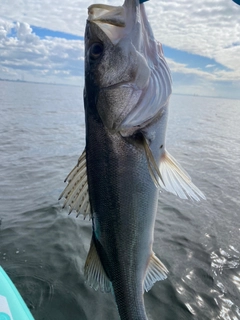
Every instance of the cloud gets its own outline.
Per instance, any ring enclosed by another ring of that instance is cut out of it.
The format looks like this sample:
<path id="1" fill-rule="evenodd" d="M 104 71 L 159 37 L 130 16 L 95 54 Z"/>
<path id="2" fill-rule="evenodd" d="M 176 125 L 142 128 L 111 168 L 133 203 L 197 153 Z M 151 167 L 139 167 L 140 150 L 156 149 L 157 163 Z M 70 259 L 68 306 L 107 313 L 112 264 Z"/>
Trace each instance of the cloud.
<path id="1" fill-rule="evenodd" d="M 215 64 L 208 64 L 208 66 L 207 64 L 205 68 L 211 68 L 215 67 Z"/>
<path id="2" fill-rule="evenodd" d="M 178 63 L 171 59 L 167 59 L 168 64 L 172 72 L 186 74 L 190 74 L 198 76 L 207 80 L 216 81 L 240 81 L 240 70 L 234 70 L 230 71 L 222 70 L 218 70 L 216 67 L 213 71 L 212 68 L 215 65 L 209 65 L 210 70 L 205 71 L 197 68 L 191 68 L 186 65 L 188 64 Z"/>
<path id="3" fill-rule="evenodd" d="M 238 70 L 238 75 L 235 71 L 217 70 L 219 69 L 212 70 L 212 68 L 207 71 L 195 68 L 191 68 L 186 64 L 176 62 L 171 59 L 167 59 L 168 64 L 171 70 L 173 78 L 173 89 L 175 93 L 186 94 L 196 94 L 206 96 L 216 96 L 240 99 L 239 91 L 240 93 L 240 73 Z"/>
<path id="4" fill-rule="evenodd" d="M 191 1 L 179 0 L 175 2 L 161 1 L 161 5 L 158 10 L 151 8 L 150 14 L 150 18 L 153 22 L 154 31 L 158 39 L 168 46 L 196 54 L 215 59 L 218 63 L 222 64 L 228 68 L 235 69 L 240 60 L 240 47 L 236 50 L 238 54 L 230 55 L 230 51 L 223 49 L 227 46 L 232 46 L 232 43 L 239 41 L 240 25 L 239 19 L 240 13 L 240 7 L 230 1 L 222 0 L 197 0 Z M 156 22 L 159 23 L 158 27 Z"/>
<path id="5" fill-rule="evenodd" d="M 33 81 L 44 81 L 44 77 L 48 76 L 49 81 L 64 83 L 64 78 L 66 78 L 67 83 L 71 83 L 83 74 L 83 63 L 84 45 L 82 40 L 68 40 L 60 38 L 56 38 L 48 37 L 44 39 L 41 39 L 31 31 L 32 29 L 29 24 L 20 22 L 14 24 L 10 24 L 2 20 L 0 23 L 1 36 L 0 41 L 0 55 L 1 59 L 0 78 L 6 78 L 11 79 L 15 78 L 18 72 L 19 77 Z M 8 36 L 12 32 L 17 36 Z"/>
<path id="6" fill-rule="evenodd" d="M 231 1 L 221 0 L 195 0 L 190 2 L 187 0 L 152 0 L 146 3 L 146 9 L 155 33 L 158 39 L 165 44 L 171 47 L 185 50 L 197 54 L 201 53 L 205 56 L 213 57 L 216 49 L 222 48 L 235 42 L 239 41 L 239 23 L 240 7 Z M 12 21 L 17 21 L 26 22 L 30 25 L 32 25 L 82 36 L 84 33 L 85 23 L 87 16 L 87 8 L 90 4 L 89 0 L 69 0 L 65 2 L 42 0 L 41 2 L 32 0 L 12 0 L 10 6 L 8 0 L 1 0 L 1 12 Z M 119 0 L 103 0 L 99 2 L 114 5 L 121 5 L 123 1 Z M 100 0 L 94 0 L 90 3 L 96 3 Z"/>
<path id="7" fill-rule="evenodd" d="M 29 24 L 25 23 L 23 23 L 17 22 L 15 28 L 16 29 L 17 37 L 20 41 L 22 41 L 26 43 L 38 43 L 39 38 L 34 34 L 32 34 L 32 29 Z"/>
<path id="8" fill-rule="evenodd" d="M 166 46 L 200 56 L 209 58 L 213 62 L 207 63 L 202 69 L 184 67 L 179 65 L 183 76 L 192 74 L 200 79 L 207 79 L 211 81 L 223 81 L 238 82 L 240 78 L 239 70 L 240 60 L 240 46 L 239 42 L 240 26 L 240 7 L 231 0 L 196 0 L 192 1 L 186 0 L 152 0 L 145 3 L 145 7 L 156 38 Z M 48 0 L 37 1 L 33 0 L 12 0 L 10 4 L 8 0 L 1 0 L 0 25 L 0 47 L 7 46 L 4 51 L 8 50 L 9 58 L 5 65 L 1 64 L 2 68 L 11 68 L 10 57 L 18 60 L 12 60 L 16 67 L 25 66 L 27 69 L 27 62 L 22 60 L 24 55 L 36 63 L 36 73 L 41 70 L 40 64 L 45 63 L 42 70 L 53 77 L 61 74 L 67 79 L 66 71 L 70 77 L 75 77 L 79 74 L 76 70 L 82 70 L 83 44 L 81 40 L 76 41 L 52 38 L 41 39 L 34 34 L 30 26 L 34 26 L 80 36 L 84 35 L 85 22 L 87 17 L 87 8 L 90 4 L 89 0 L 70 0 L 66 1 Z M 121 5 L 124 0 L 101 0 L 102 4 Z M 20 21 L 14 24 L 17 33 L 15 38 L 10 35 L 14 21 Z M 226 70 L 217 69 L 218 64 L 224 66 Z M 90 2 L 96 4 L 99 0 L 94 0 Z M 174 60 L 178 63 L 177 55 Z"/>
<path id="9" fill-rule="evenodd" d="M 0 40 L 6 38 L 6 37 L 9 33 L 10 31 L 13 27 L 13 23 L 10 22 L 2 19 L 0 17 Z"/>

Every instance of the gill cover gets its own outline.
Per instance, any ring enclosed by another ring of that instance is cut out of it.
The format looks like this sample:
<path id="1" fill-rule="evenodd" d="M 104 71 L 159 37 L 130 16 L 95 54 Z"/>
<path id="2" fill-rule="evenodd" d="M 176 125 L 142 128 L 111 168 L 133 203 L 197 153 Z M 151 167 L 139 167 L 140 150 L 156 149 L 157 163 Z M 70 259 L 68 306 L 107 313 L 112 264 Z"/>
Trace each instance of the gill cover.
<path id="1" fill-rule="evenodd" d="M 146 16 L 144 5 L 139 4 L 139 0 L 134 1 L 126 0 L 123 6 L 93 5 L 89 7 L 88 23 L 93 24 L 98 28 L 91 27 L 103 43 L 104 49 L 102 58 L 94 64 L 96 82 L 100 89 L 97 104 L 97 110 L 104 124 L 108 129 L 119 132 L 126 137 L 153 120 L 161 111 L 161 109 L 167 106 L 169 97 L 171 93 L 171 78 L 169 69 L 163 56 L 161 45 L 155 40 L 149 23 Z"/>

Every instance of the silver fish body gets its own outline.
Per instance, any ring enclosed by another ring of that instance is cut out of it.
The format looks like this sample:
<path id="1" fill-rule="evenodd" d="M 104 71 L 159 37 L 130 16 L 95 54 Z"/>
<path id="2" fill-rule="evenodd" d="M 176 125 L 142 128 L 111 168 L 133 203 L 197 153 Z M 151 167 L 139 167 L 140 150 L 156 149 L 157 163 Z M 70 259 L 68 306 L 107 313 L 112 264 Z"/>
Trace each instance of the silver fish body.
<path id="1" fill-rule="evenodd" d="M 143 302 L 144 282 L 150 259 L 153 255 L 152 248 L 155 217 L 157 207 L 158 191 L 154 184 L 150 175 L 144 149 L 141 142 L 141 137 L 124 138 L 117 133 L 110 133 L 103 125 L 100 120 L 95 119 L 87 113 L 87 132 L 91 137 L 86 145 L 86 152 L 89 192 L 92 211 L 93 233 L 93 241 L 97 250 L 103 268 L 112 285 L 121 319 L 136 319 L 140 320 L 147 319 Z M 162 265 L 163 271 L 161 277 L 164 278 L 167 271 Z"/>
<path id="2" fill-rule="evenodd" d="M 85 215 L 89 214 L 92 219 L 92 240 L 85 266 L 85 275 L 88 282 L 93 288 L 106 292 L 113 291 L 121 320 L 147 320 L 143 298 L 144 290 L 148 291 L 156 281 L 166 279 L 168 270 L 152 251 L 154 226 L 158 200 L 158 186 L 184 198 L 190 197 L 196 200 L 205 196 L 192 183 L 189 177 L 166 151 L 165 142 L 169 97 L 171 93 L 171 77 L 159 43 L 155 42 L 145 11 L 143 4 L 139 4 L 139 0 L 126 0 L 123 6 L 116 7 L 103 5 L 90 5 L 85 35 L 85 84 L 84 97 L 86 132 L 86 147 L 76 166 L 67 177 L 69 183 L 61 196 L 66 197 L 65 206 L 69 205 L 74 210 Z"/>

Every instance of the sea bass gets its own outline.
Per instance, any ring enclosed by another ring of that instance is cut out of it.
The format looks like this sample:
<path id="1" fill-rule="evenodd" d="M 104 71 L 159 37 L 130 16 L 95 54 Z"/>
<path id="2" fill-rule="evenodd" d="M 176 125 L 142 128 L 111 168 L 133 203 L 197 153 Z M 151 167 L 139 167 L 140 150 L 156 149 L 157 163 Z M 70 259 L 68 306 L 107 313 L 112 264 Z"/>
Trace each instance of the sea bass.
<path id="1" fill-rule="evenodd" d="M 97 4 L 89 6 L 85 35 L 85 82 L 84 97 L 86 132 L 86 147 L 76 166 L 67 177 L 68 184 L 61 196 L 66 199 L 64 206 L 68 206 L 85 216 L 89 215 L 92 221 L 92 239 L 84 270 L 86 280 L 94 289 L 113 293 L 115 298 L 121 320 L 147 320 L 145 309 L 143 297 L 144 291 L 148 291 L 156 281 L 166 279 L 168 271 L 152 250 L 154 226 L 158 201 L 158 186 L 185 199 L 189 197 L 197 201 L 204 196 L 170 154 L 166 151 L 165 140 L 169 99 L 171 92 L 171 76 L 160 44 L 155 40 L 145 12 L 144 3 L 140 4 L 138 0 L 125 0 L 123 6 L 113 6 Z"/>

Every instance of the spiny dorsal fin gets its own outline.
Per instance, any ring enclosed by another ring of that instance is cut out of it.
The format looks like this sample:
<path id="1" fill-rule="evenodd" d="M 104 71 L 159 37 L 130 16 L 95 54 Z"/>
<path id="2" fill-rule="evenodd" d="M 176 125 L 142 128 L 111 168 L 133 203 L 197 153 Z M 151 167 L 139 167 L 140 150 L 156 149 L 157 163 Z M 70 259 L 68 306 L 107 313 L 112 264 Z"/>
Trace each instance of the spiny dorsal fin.
<path id="1" fill-rule="evenodd" d="M 167 191 L 172 193 L 178 196 L 182 199 L 188 199 L 188 197 L 197 201 L 200 201 L 200 198 L 206 199 L 204 195 L 192 182 L 190 176 L 186 172 L 177 162 L 167 151 L 164 152 L 160 160 L 160 166 L 158 167 L 146 138 L 144 136 L 143 145 L 145 150 L 146 156 L 148 163 L 149 171 L 154 183 L 157 187 L 161 187 Z"/>
<path id="2" fill-rule="evenodd" d="M 152 255 L 150 259 L 146 275 L 144 285 L 144 289 L 145 291 L 149 291 L 152 287 L 156 281 L 160 281 L 166 279 L 167 277 L 168 271 L 164 264 L 156 257 L 154 253 L 152 253 Z"/>
<path id="3" fill-rule="evenodd" d="M 86 166 L 86 154 L 85 150 L 84 150 L 78 161 L 77 165 L 73 169 L 69 174 L 65 180 L 69 183 L 60 196 L 59 200 L 63 197 L 66 199 L 63 205 L 63 208 L 69 205 L 70 209 L 69 214 L 74 210 L 76 210 L 78 216 L 80 213 L 84 215 L 84 219 L 89 213 L 91 219 L 90 201 L 89 203 L 88 186 Z"/>
<path id="4" fill-rule="evenodd" d="M 90 286 L 91 287 L 96 290 L 100 289 L 101 292 L 103 292 L 107 293 L 112 292 L 112 287 L 111 283 L 106 274 L 104 270 L 98 255 L 93 239 L 92 239 L 88 255 L 85 264 L 84 269 L 84 273 L 86 281 Z"/>

